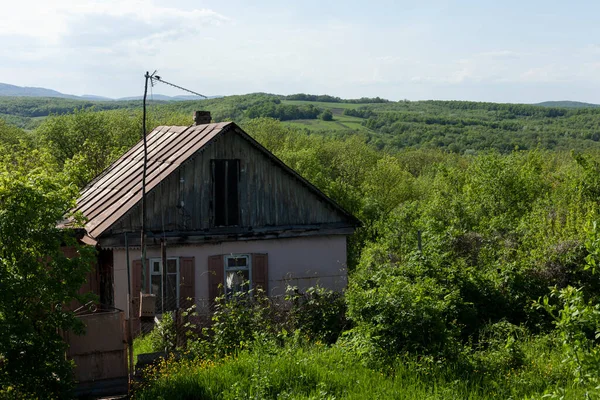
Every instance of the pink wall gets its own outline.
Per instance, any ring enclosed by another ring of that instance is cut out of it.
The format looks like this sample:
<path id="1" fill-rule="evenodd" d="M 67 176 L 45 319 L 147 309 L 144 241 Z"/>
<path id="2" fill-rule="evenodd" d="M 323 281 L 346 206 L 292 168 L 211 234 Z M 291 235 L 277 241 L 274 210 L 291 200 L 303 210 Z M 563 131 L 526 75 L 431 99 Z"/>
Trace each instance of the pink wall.
<path id="1" fill-rule="evenodd" d="M 346 255 L 346 236 L 340 235 L 228 242 L 172 247 L 167 249 L 167 257 L 195 257 L 195 275 L 197 303 L 201 311 L 205 306 L 208 295 L 208 257 L 213 255 L 232 254 L 264 253 L 268 254 L 269 282 L 269 296 L 284 295 L 287 285 L 298 286 L 300 290 L 316 285 L 339 291 L 343 290 L 347 284 Z M 114 276 L 115 306 L 127 311 L 127 287 L 126 256 L 125 249 L 114 249 Z M 147 247 L 147 258 L 160 257 L 160 247 Z M 130 261 L 140 258 L 140 249 L 130 249 Z"/>

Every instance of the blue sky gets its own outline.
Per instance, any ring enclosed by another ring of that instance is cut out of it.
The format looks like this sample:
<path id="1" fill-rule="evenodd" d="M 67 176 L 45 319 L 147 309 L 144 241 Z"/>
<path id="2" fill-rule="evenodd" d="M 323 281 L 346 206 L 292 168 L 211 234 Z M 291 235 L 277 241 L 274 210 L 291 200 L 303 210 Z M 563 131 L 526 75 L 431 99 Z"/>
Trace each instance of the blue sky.
<path id="1" fill-rule="evenodd" d="M 64 0 L 42 1 L 23 0 L 11 3 L 0 16 L 0 81 L 23 86 L 41 86 L 73 94 L 92 94 L 117 97 L 142 94 L 143 72 L 156 69 L 165 79 L 208 95 L 242 94 L 252 92 L 330 94 L 348 98 L 378 96 L 394 100 L 451 99 L 525 103 L 566 99 L 600 103 L 600 2 L 594 1 L 381 1 L 212 1 Z M 155 87 L 155 93 L 183 94 L 166 87 Z"/>

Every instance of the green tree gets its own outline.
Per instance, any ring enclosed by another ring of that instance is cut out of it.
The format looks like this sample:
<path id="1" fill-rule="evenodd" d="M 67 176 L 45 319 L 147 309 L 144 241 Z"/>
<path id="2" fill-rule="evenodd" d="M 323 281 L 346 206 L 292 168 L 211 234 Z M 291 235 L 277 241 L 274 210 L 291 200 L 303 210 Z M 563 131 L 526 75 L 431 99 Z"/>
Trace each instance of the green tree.
<path id="1" fill-rule="evenodd" d="M 320 114 L 320 118 L 325 121 L 332 121 L 333 119 L 333 115 L 331 111 L 332 110 L 326 109 Z"/>
<path id="2" fill-rule="evenodd" d="M 131 112 L 124 110 L 119 110 L 108 112 L 95 112 L 91 110 L 76 110 L 73 114 L 67 115 L 50 117 L 36 130 L 36 134 L 40 137 L 42 146 L 47 148 L 60 166 L 64 166 L 72 181 L 81 187 L 101 172 L 125 151 L 139 140 L 141 136 L 141 118 L 136 112 L 132 117 Z"/>
<path id="3" fill-rule="evenodd" d="M 29 149 L 13 148 L 10 152 L 0 148 L 0 397 L 17 398 L 68 398 L 72 384 L 72 364 L 64 358 L 66 345 L 59 332 L 81 328 L 73 313 L 64 309 L 64 305 L 79 297 L 77 292 L 85 281 L 94 250 L 78 246 L 73 230 L 57 229 L 57 224 L 72 206 L 77 189 L 68 184 L 48 155 L 43 152 Z M 61 246 L 75 246 L 80 256 L 69 260 L 61 251 Z"/>

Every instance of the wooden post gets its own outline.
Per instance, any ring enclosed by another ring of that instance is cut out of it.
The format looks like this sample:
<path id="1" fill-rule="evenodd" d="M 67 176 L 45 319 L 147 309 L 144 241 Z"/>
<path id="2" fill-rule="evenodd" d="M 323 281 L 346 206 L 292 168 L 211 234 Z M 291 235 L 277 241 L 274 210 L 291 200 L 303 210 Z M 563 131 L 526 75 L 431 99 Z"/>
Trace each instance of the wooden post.
<path id="1" fill-rule="evenodd" d="M 131 286 L 130 267 L 129 250 L 127 232 L 125 232 L 126 261 L 128 294 L 127 297 L 127 317 L 128 321 L 127 328 L 127 339 L 129 354 L 129 366 L 128 370 L 129 374 L 128 385 L 128 394 L 131 394 L 131 387 L 133 376 L 133 348 L 132 325 L 132 315 L 131 311 L 132 309 Z"/>

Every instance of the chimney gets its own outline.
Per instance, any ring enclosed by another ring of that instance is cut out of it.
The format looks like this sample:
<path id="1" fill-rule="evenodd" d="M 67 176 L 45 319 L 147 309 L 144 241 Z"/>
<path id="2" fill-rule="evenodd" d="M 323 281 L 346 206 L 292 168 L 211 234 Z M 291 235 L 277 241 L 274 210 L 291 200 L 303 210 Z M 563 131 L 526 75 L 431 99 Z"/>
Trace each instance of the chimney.
<path id="1" fill-rule="evenodd" d="M 200 125 L 207 124 L 211 123 L 211 115 L 209 111 L 195 111 L 193 116 L 195 125 Z"/>

